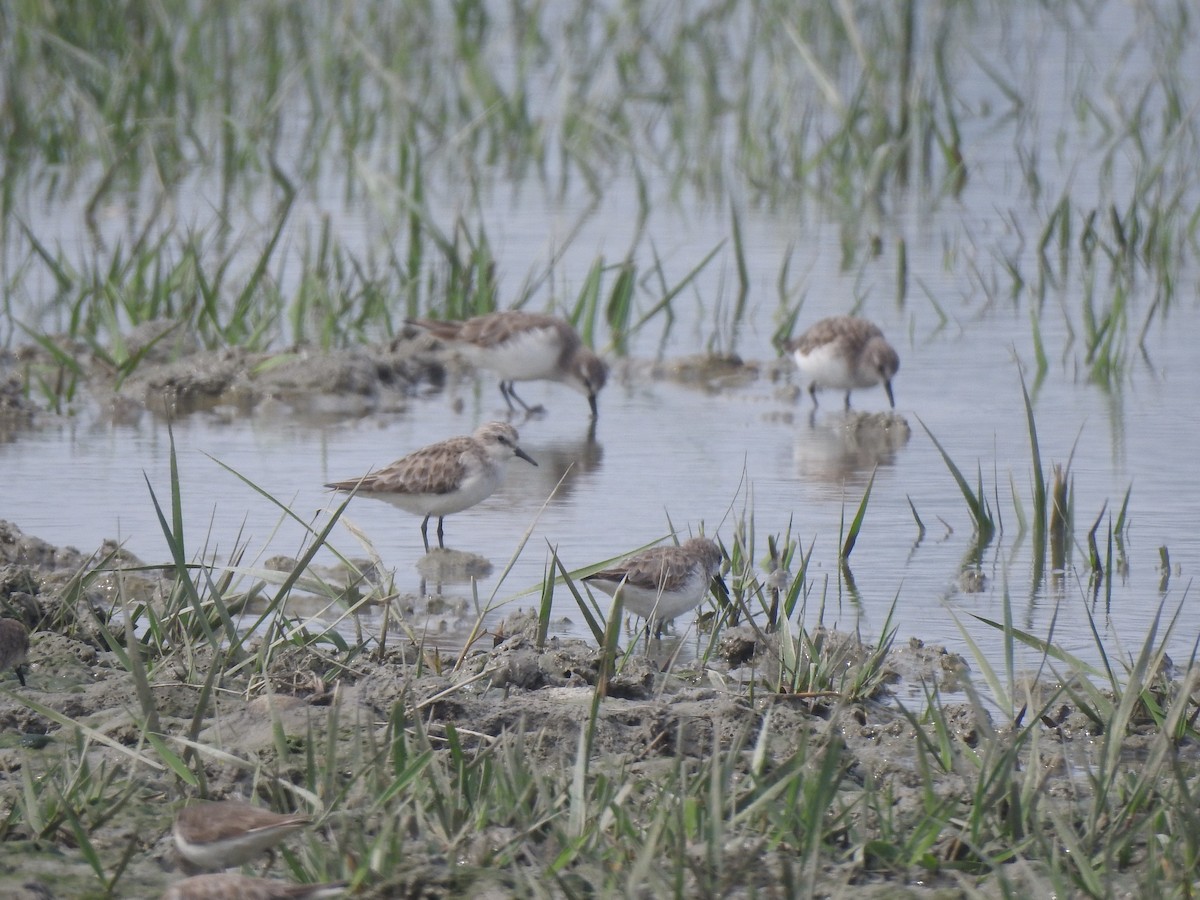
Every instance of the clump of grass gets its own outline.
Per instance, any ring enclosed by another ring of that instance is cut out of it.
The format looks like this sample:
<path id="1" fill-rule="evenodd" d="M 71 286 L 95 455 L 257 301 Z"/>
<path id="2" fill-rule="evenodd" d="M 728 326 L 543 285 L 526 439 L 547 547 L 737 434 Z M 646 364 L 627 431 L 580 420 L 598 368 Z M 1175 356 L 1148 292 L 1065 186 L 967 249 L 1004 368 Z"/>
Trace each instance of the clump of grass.
<path id="1" fill-rule="evenodd" d="M 811 631 L 801 626 L 795 626 L 787 619 L 781 620 L 778 632 L 778 650 L 770 652 L 773 658 L 764 677 L 766 687 L 774 693 L 812 699 L 824 709 L 832 703 L 855 704 L 880 696 L 890 676 L 886 662 L 897 632 L 892 622 L 894 611 L 894 603 L 882 626 L 879 639 L 872 645 L 865 644 L 856 638 L 844 640 L 819 630 Z"/>
<path id="2" fill-rule="evenodd" d="M 1050 494 L 1049 537 L 1051 568 L 1053 572 L 1060 573 L 1066 570 L 1073 507 L 1071 483 L 1063 466 L 1056 464 L 1053 469 L 1053 477 Z"/>

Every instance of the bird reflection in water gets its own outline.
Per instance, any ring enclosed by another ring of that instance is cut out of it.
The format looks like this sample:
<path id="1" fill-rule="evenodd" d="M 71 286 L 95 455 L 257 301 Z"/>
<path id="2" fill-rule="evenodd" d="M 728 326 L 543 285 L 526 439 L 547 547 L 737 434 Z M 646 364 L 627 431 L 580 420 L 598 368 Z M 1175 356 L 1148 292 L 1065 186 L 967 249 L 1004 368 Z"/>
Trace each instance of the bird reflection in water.
<path id="1" fill-rule="evenodd" d="M 840 487 L 848 481 L 867 478 L 876 468 L 893 465 L 898 453 L 909 441 L 911 429 L 903 417 L 894 413 L 866 413 L 850 411 L 844 415 L 825 418 L 797 431 L 793 449 L 793 455 L 797 477 L 816 480 Z"/>

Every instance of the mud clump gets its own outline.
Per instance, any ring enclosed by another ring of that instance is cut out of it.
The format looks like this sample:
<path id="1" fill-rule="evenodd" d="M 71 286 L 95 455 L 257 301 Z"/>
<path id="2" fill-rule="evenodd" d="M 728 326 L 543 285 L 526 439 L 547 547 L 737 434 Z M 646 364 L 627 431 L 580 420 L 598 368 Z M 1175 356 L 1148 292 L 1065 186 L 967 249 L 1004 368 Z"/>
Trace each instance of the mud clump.
<path id="1" fill-rule="evenodd" d="M 164 418 L 199 413 L 229 416 L 301 416 L 317 421 L 334 421 L 402 408 L 424 384 L 435 389 L 444 382 L 447 363 L 420 335 L 404 333 L 388 342 L 326 351 L 304 346 L 276 352 L 252 352 L 240 348 L 204 349 L 173 321 L 143 322 L 123 343 L 119 357 L 136 363 L 127 372 L 114 369 L 110 356 L 97 355 L 85 345 L 65 341 L 61 351 L 76 359 L 82 396 L 98 404 L 114 422 L 133 423 L 145 412 Z M 0 359 L 0 437 L 37 426 L 41 408 L 32 398 L 25 376 L 31 367 L 54 367 L 56 361 L 43 346 L 30 344 Z"/>

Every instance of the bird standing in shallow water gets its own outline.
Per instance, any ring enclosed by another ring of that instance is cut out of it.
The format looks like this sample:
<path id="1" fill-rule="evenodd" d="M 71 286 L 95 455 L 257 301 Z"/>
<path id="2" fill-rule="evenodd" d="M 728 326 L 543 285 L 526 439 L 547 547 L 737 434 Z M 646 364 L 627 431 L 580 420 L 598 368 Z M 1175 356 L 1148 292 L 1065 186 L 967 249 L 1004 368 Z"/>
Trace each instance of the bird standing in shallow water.
<path id="1" fill-rule="evenodd" d="M 714 580 L 719 578 L 722 556 L 720 549 L 712 540 L 696 536 L 677 546 L 652 548 L 630 557 L 617 565 L 585 577 L 584 581 L 611 596 L 619 595 L 625 609 L 647 620 L 647 630 L 654 628 L 656 635 L 661 635 L 662 624 L 696 607 L 702 602 Z"/>
<path id="2" fill-rule="evenodd" d="M 810 380 L 809 392 L 816 408 L 818 404 L 816 390 L 824 387 L 845 390 L 845 409 L 850 409 L 850 392 L 856 388 L 866 388 L 882 382 L 891 406 L 895 406 L 891 382 L 899 367 L 898 355 L 877 326 L 865 319 L 852 316 L 837 316 L 820 320 L 802 334 L 785 345 L 798 367 Z"/>
<path id="3" fill-rule="evenodd" d="M 518 433 L 514 427 L 504 422 L 490 422 L 479 427 L 473 435 L 451 438 L 422 448 L 380 469 L 360 477 L 326 484 L 328 488 L 343 491 L 356 491 L 358 495 L 387 501 L 410 513 L 424 516 L 421 527 L 425 551 L 429 552 L 427 527 L 431 516 L 438 516 L 437 533 L 439 547 L 444 547 L 443 521 L 445 516 L 474 506 L 491 495 L 500 485 L 504 476 L 503 463 L 516 456 L 536 466 L 536 462 L 517 445 Z"/>
<path id="4" fill-rule="evenodd" d="M 515 399 L 527 413 L 541 412 L 541 407 L 530 407 L 517 395 L 513 386 L 515 381 L 550 380 L 566 384 L 587 397 L 593 418 L 598 417 L 597 396 L 607 381 L 607 366 L 591 349 L 584 345 L 574 328 L 565 320 L 552 316 L 516 310 L 506 310 L 474 317 L 463 321 L 407 320 L 407 324 L 422 328 L 438 338 L 453 344 L 472 365 L 496 372 L 500 377 L 500 389 L 511 411 Z"/>

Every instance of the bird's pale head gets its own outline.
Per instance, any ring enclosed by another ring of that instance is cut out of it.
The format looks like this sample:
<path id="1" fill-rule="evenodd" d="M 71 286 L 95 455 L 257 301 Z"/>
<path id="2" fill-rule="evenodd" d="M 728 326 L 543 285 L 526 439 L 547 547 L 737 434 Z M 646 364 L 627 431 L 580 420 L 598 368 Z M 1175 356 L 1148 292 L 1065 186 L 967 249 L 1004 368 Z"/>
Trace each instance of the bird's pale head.
<path id="1" fill-rule="evenodd" d="M 681 546 L 699 560 L 706 573 L 711 577 L 719 573 L 722 563 L 722 554 L 720 548 L 713 540 L 703 537 L 694 537 L 685 542 Z"/>
<path id="2" fill-rule="evenodd" d="M 517 443 L 519 438 L 517 430 L 509 423 L 496 421 L 487 423 L 481 426 L 475 431 L 474 436 L 491 458 L 502 461 L 515 456 L 524 460 L 536 466 L 536 462 L 521 449 Z"/>
<path id="3" fill-rule="evenodd" d="M 608 368 L 605 362 L 597 355 L 589 349 L 581 348 L 576 355 L 575 364 L 572 370 L 569 384 L 588 398 L 594 418 L 597 414 L 597 395 L 606 384 L 608 372 Z"/>
<path id="4" fill-rule="evenodd" d="M 891 381 L 899 369 L 899 357 L 894 348 L 881 336 L 876 336 L 871 339 L 864 349 L 863 357 L 864 363 L 879 379 L 883 384 L 891 406 L 894 407 L 894 398 L 892 390 Z"/>

